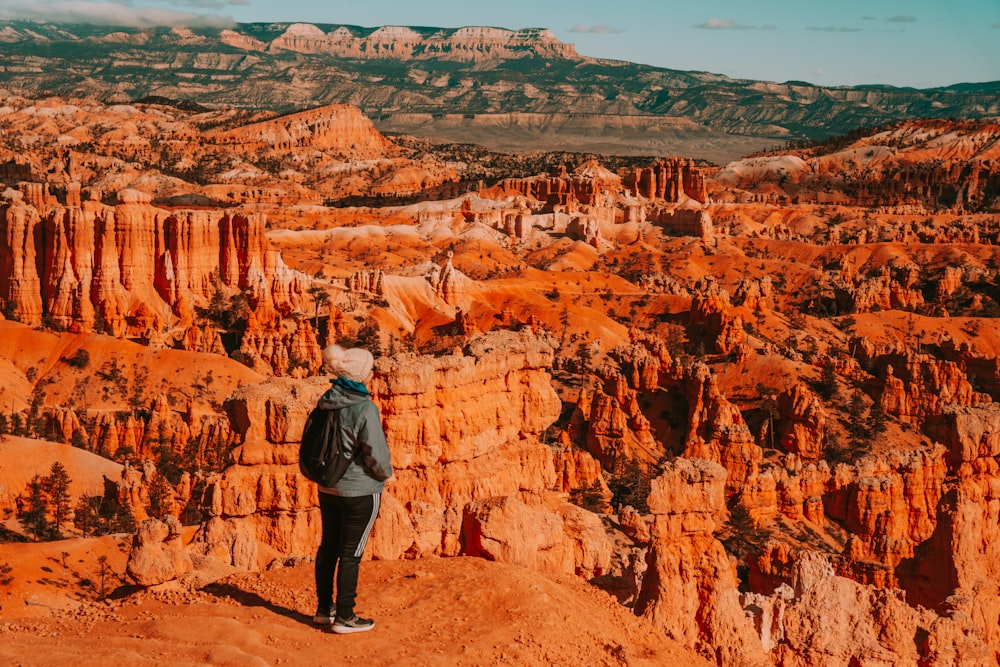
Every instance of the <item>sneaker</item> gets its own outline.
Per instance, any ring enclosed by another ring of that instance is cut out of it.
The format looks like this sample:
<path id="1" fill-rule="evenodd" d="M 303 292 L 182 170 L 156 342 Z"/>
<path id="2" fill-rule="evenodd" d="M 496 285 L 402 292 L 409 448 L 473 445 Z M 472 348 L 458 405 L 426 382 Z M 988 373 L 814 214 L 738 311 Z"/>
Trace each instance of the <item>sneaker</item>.
<path id="1" fill-rule="evenodd" d="M 374 620 L 361 618 L 354 614 L 349 618 L 342 618 L 338 616 L 333 623 L 333 632 L 339 634 L 355 633 L 368 631 L 373 629 L 375 624 Z"/>
<path id="2" fill-rule="evenodd" d="M 331 625 L 334 623 L 335 619 L 333 612 L 329 611 L 317 610 L 313 618 L 314 624 L 321 625 Z"/>

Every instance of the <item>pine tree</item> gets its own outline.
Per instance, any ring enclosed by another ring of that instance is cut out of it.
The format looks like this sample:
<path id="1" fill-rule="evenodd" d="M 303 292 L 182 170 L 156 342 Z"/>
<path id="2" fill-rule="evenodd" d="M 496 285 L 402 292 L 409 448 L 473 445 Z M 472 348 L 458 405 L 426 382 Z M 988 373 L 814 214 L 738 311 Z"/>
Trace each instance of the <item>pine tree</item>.
<path id="1" fill-rule="evenodd" d="M 759 553 L 769 536 L 766 531 L 758 527 L 747 507 L 741 503 L 736 503 L 731 511 L 727 526 L 728 534 L 722 541 L 728 552 L 736 556 L 744 561 L 748 556 Z"/>
<path id="2" fill-rule="evenodd" d="M 624 506 L 630 506 L 642 513 L 648 512 L 648 497 L 651 486 L 651 481 L 648 469 L 638 461 L 633 459 L 621 459 L 614 464 L 609 487 L 612 493 L 611 506 L 619 513 Z"/>
<path id="3" fill-rule="evenodd" d="M 174 491 L 167 479 L 157 471 L 152 478 L 148 495 L 147 512 L 150 517 L 162 520 L 172 514 Z"/>
<path id="4" fill-rule="evenodd" d="M 871 441 L 871 432 L 869 427 L 863 394 L 859 388 L 855 388 L 852 393 L 847 406 L 848 418 L 847 429 L 850 439 L 850 447 L 856 451 Z"/>
<path id="5" fill-rule="evenodd" d="M 573 489 L 570 494 L 570 502 L 578 506 L 591 512 L 598 513 L 603 512 L 606 505 L 601 487 L 599 481 L 595 480 L 590 486 Z"/>
<path id="6" fill-rule="evenodd" d="M 136 520 L 131 507 L 127 500 L 118 506 L 111 519 L 109 527 L 111 533 L 133 533 L 136 529 Z"/>
<path id="7" fill-rule="evenodd" d="M 132 369 L 130 386 L 127 392 L 127 400 L 134 416 L 138 417 L 141 410 L 146 404 L 145 394 L 148 382 L 148 368 L 137 364 L 133 364 Z"/>
<path id="8" fill-rule="evenodd" d="M 43 479 L 36 474 L 29 484 L 29 491 L 28 508 L 20 515 L 20 523 L 31 530 L 36 540 L 41 539 L 48 536 L 50 528 L 48 517 L 48 509 L 45 495 Z"/>
<path id="9" fill-rule="evenodd" d="M 320 310 L 330 302 L 330 296 L 320 284 L 314 283 L 307 291 L 314 302 L 314 329 L 319 330 L 319 325 L 318 318 Z"/>
<path id="10" fill-rule="evenodd" d="M 864 415 L 864 402 L 862 393 L 859 388 L 854 388 L 849 399 L 847 406 L 848 415 L 851 419 L 852 424 L 860 425 L 862 416 Z"/>
<path id="11" fill-rule="evenodd" d="M 39 386 L 32 392 L 26 427 L 27 432 L 26 435 L 30 437 L 45 438 L 46 424 L 46 418 L 44 412 L 44 403 L 45 393 Z"/>
<path id="12" fill-rule="evenodd" d="M 71 497 L 69 491 L 71 480 L 65 467 L 61 462 L 57 461 L 51 465 L 49 475 L 46 479 L 46 483 L 49 499 L 49 507 L 52 513 L 55 529 L 57 533 L 68 516 L 70 509 Z"/>
<path id="13" fill-rule="evenodd" d="M 102 519 L 100 515 L 101 496 L 96 496 L 85 495 L 80 497 L 77 503 L 74 514 L 74 525 L 82 532 L 84 537 L 92 536 L 101 533 Z"/>
<path id="14" fill-rule="evenodd" d="M 104 599 L 107 595 L 106 586 L 106 579 L 112 572 L 107 556 L 102 554 L 98 558 L 98 571 L 100 583 L 100 599 Z"/>
<path id="15" fill-rule="evenodd" d="M 775 440 L 776 422 L 780 416 L 777 399 L 778 390 L 771 387 L 766 386 L 762 383 L 757 383 L 757 391 L 761 398 L 760 407 L 767 425 L 767 433 L 768 437 L 767 448 L 774 449 L 776 444 Z M 764 446 L 763 442 L 760 446 Z"/>
<path id="16" fill-rule="evenodd" d="M 868 427 L 873 437 L 878 437 L 887 430 L 887 416 L 882 406 L 880 401 L 876 400 L 869 410 L 868 417 Z"/>
<path id="17" fill-rule="evenodd" d="M 10 434 L 21 437 L 27 436 L 24 427 L 22 415 L 18 412 L 15 412 L 10 415 Z"/>
<path id="18" fill-rule="evenodd" d="M 838 394 L 837 378 L 835 370 L 832 363 L 827 363 L 822 368 L 820 378 L 814 387 L 819 395 L 825 399 L 832 399 Z"/>

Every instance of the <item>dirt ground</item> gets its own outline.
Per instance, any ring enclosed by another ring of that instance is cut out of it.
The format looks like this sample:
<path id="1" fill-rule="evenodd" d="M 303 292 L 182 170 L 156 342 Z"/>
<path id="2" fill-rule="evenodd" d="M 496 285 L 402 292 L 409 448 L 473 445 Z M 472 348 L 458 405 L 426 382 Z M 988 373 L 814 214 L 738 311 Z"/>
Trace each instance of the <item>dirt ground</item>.
<path id="1" fill-rule="evenodd" d="M 16 594 L 7 593 L 0 621 L 0 663 L 19 666 L 160 665 L 318 665 L 322 664 L 415 666 L 440 665 L 694 665 L 709 664 L 629 612 L 606 593 L 572 576 L 554 580 L 522 567 L 470 558 L 362 562 L 357 612 L 377 620 L 373 632 L 341 636 L 311 624 L 314 605 L 311 561 L 262 572 L 235 574 L 194 590 L 168 585 L 159 589 L 113 593 L 107 601 L 75 602 L 72 595 L 40 597 L 34 590 L 59 583 L 60 559 L 71 568 L 78 553 L 54 557 L 34 559 L 36 563 L 49 562 L 42 578 L 21 582 Z M 0 561 L 10 555 L 12 546 L 24 550 L 37 545 L 0 545 Z M 15 570 L 15 580 L 39 575 Z"/>

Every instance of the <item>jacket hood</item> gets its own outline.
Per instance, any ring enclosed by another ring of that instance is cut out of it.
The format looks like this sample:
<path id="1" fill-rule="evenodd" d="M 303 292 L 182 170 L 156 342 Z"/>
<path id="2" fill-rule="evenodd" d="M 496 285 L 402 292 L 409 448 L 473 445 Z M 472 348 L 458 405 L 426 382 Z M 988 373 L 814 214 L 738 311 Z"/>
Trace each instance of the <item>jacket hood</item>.
<path id="1" fill-rule="evenodd" d="M 363 393 L 343 386 L 336 381 L 332 382 L 331 386 L 318 401 L 318 407 L 325 409 L 339 409 L 367 401 L 370 398 L 367 392 Z"/>

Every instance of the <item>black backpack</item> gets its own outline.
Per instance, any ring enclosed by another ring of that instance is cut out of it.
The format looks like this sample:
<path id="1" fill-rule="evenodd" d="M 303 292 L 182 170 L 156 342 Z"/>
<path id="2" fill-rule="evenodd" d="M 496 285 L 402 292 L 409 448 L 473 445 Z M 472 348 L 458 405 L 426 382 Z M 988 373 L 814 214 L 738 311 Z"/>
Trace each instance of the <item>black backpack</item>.
<path id="1" fill-rule="evenodd" d="M 339 409 L 325 409 L 317 407 L 310 414 L 304 426 L 299 453 L 299 467 L 302 474 L 308 479 L 324 487 L 331 487 L 342 477 L 353 457 L 353 453 L 345 443 L 342 447 L 339 435 Z"/>

